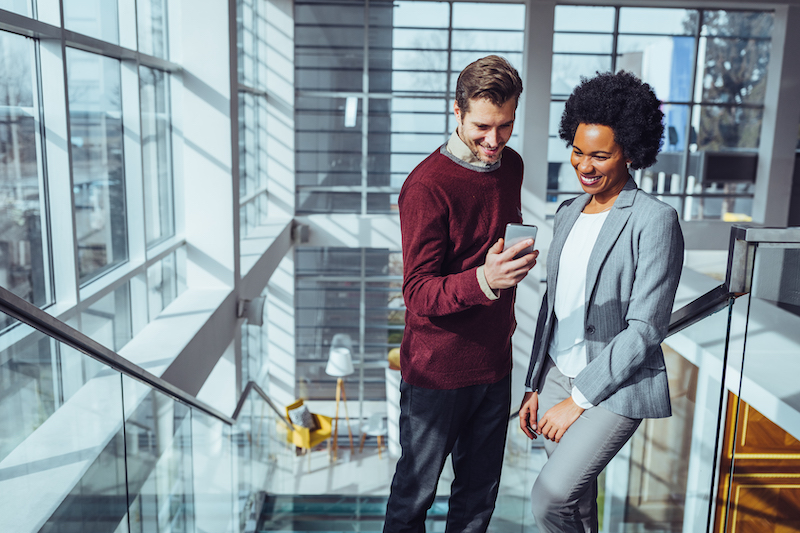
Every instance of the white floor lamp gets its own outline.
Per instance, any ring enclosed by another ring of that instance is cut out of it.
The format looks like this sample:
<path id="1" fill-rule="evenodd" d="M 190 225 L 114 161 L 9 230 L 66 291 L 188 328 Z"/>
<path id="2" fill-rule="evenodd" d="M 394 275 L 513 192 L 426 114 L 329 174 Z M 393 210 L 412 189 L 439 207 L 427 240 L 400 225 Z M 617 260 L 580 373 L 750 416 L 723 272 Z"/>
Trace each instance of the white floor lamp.
<path id="1" fill-rule="evenodd" d="M 335 334 L 332 340 L 329 355 L 329 359 L 325 370 L 328 375 L 337 378 L 336 393 L 336 405 L 334 421 L 333 440 L 333 459 L 336 460 L 338 448 L 338 429 L 339 409 L 340 397 L 344 403 L 345 415 L 350 443 L 351 455 L 354 451 L 353 438 L 349 418 L 349 414 L 347 408 L 345 387 L 343 378 L 354 373 L 354 368 L 352 360 L 352 342 L 348 334 Z"/>

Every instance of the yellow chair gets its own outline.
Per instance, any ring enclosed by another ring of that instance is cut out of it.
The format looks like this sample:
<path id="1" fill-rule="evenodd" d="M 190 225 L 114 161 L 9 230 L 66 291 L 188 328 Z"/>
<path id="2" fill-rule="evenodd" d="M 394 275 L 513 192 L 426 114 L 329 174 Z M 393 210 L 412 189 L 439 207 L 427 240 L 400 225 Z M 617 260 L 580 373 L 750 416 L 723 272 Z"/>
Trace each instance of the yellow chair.
<path id="1" fill-rule="evenodd" d="M 292 423 L 292 430 L 287 432 L 287 442 L 292 443 L 297 447 L 305 449 L 306 453 L 309 457 L 309 470 L 310 468 L 310 450 L 322 442 L 327 441 L 327 448 L 330 453 L 330 440 L 332 432 L 332 418 L 327 416 L 316 414 L 312 414 L 318 423 L 319 429 L 314 429 L 306 428 Z M 304 400 L 300 399 L 286 407 L 287 420 L 291 423 L 290 411 L 303 406 Z"/>

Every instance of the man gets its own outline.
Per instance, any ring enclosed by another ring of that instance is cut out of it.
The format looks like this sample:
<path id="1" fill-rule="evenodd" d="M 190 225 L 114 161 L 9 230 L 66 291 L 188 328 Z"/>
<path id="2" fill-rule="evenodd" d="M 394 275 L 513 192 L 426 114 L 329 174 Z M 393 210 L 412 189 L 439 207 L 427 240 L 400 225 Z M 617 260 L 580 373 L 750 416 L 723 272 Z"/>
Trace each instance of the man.
<path id="1" fill-rule="evenodd" d="M 524 169 L 520 155 L 505 146 L 512 133 L 522 83 L 516 70 L 503 58 L 490 55 L 467 66 L 458 78 L 454 111 L 458 126 L 448 142 L 425 159 L 407 178 L 399 198 L 404 270 L 403 292 L 407 308 L 405 333 L 401 346 L 401 399 L 400 438 L 402 452 L 392 484 L 384 529 L 384 533 L 423 532 L 425 516 L 432 503 L 446 457 L 451 453 L 455 476 L 452 486 L 446 532 L 485 532 L 494 507 L 498 489 L 510 407 L 511 334 L 514 330 L 514 288 L 534 265 L 538 251 L 514 260 L 515 255 L 533 242 L 527 239 L 503 252 L 503 235 L 507 222 L 521 222 L 521 187 Z"/>

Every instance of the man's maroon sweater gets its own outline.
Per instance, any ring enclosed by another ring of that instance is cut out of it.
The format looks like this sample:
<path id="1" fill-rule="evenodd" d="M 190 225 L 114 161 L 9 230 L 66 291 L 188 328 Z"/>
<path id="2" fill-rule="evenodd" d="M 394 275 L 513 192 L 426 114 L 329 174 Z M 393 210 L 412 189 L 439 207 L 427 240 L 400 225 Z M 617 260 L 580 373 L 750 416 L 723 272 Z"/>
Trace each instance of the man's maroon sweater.
<path id="1" fill-rule="evenodd" d="M 508 147 L 504 149 L 501 161 L 487 168 L 470 165 L 454 157 L 442 146 L 417 166 L 404 183 L 399 198 L 404 276 L 403 291 L 406 307 L 406 327 L 401 346 L 401 365 L 403 380 L 415 386 L 434 389 L 452 389 L 478 384 L 496 383 L 511 370 L 511 336 L 515 327 L 513 310 L 514 289 L 500 290 L 498 300 L 490 300 L 480 287 L 476 270 L 484 264 L 488 249 L 503 235 L 507 222 L 521 222 L 520 195 L 523 173 L 522 157 Z"/>

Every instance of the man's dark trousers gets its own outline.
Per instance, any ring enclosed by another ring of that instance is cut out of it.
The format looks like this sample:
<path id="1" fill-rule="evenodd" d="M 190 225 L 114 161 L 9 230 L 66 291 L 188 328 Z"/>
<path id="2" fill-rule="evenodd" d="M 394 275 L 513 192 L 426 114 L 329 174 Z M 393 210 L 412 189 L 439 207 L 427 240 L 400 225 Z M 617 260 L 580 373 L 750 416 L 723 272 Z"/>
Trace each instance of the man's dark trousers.
<path id="1" fill-rule="evenodd" d="M 493 511 L 498 490 L 510 408 L 510 374 L 498 382 L 488 385 L 477 385 L 449 390 L 438 390 L 416 387 L 401 381 L 400 441 L 402 452 L 392 484 L 383 533 L 425 532 L 425 514 L 433 503 L 439 478 L 447 456 L 451 451 L 455 478 L 452 484 L 445 533 L 482 533 L 486 530 Z"/>

